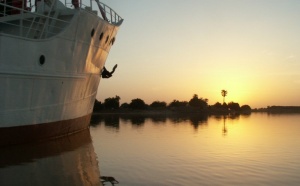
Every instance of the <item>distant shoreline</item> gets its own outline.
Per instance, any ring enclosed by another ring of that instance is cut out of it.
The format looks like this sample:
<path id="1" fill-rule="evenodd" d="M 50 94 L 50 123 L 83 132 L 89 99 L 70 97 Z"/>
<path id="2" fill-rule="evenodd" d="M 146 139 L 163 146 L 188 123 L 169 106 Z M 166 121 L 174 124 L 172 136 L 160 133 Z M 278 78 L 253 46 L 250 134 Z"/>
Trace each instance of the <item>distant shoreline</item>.
<path id="1" fill-rule="evenodd" d="M 300 113 L 300 106 L 269 106 L 266 108 L 252 109 L 252 112 L 259 112 L 276 113 Z"/>

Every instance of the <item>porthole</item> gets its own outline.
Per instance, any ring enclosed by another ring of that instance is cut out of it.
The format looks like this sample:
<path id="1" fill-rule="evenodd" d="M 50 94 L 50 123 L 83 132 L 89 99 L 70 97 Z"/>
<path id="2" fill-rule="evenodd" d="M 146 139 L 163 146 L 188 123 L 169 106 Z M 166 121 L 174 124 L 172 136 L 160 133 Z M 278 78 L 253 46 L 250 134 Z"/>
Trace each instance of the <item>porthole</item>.
<path id="1" fill-rule="evenodd" d="M 95 30 L 93 28 L 91 32 L 91 37 L 93 37 L 95 32 Z"/>
<path id="2" fill-rule="evenodd" d="M 44 65 L 45 63 L 45 56 L 43 55 L 41 55 L 39 59 L 39 63 L 40 65 Z"/>
<path id="3" fill-rule="evenodd" d="M 115 36 L 111 41 L 112 46 L 113 45 L 115 41 Z"/>
<path id="4" fill-rule="evenodd" d="M 102 32 L 99 38 L 100 42 L 102 40 L 103 36 L 103 32 Z"/>
<path id="5" fill-rule="evenodd" d="M 109 38 L 109 36 L 107 36 L 106 39 L 105 43 L 107 43 Z"/>

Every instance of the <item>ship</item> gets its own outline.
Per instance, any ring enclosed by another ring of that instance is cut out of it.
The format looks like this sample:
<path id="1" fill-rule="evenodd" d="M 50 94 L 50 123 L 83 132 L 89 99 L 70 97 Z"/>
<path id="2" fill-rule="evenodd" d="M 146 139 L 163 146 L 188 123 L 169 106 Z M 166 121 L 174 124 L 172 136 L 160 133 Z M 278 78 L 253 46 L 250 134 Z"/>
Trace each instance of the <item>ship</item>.
<path id="1" fill-rule="evenodd" d="M 0 0 L 0 144 L 7 145 L 60 137 L 81 131 L 89 127 L 91 117 L 103 69 L 110 50 L 116 40 L 116 36 L 123 20 L 113 9 L 98 0 L 83 1 L 79 0 Z"/>

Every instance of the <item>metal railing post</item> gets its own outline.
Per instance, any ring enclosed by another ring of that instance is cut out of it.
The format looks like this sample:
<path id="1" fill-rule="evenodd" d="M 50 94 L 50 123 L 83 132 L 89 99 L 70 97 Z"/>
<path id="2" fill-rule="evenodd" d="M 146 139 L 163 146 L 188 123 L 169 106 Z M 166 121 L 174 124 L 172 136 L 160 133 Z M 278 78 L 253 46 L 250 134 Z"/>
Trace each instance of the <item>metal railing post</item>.
<path id="1" fill-rule="evenodd" d="M 113 19 L 112 15 L 113 17 L 112 13 L 112 9 L 110 9 L 110 16 L 111 18 L 110 20 L 112 23 Z"/>
<path id="2" fill-rule="evenodd" d="M 27 1 L 25 0 L 19 0 L 22 1 L 22 8 L 21 12 L 20 27 L 20 35 L 22 38 L 23 34 L 23 27 L 24 13 L 24 1 Z"/>
<path id="3" fill-rule="evenodd" d="M 6 6 L 4 6 L 4 10 L 3 14 L 5 14 L 2 16 L 6 16 Z M 4 0 L 4 4 L 7 4 L 6 1 L 7 0 Z"/>

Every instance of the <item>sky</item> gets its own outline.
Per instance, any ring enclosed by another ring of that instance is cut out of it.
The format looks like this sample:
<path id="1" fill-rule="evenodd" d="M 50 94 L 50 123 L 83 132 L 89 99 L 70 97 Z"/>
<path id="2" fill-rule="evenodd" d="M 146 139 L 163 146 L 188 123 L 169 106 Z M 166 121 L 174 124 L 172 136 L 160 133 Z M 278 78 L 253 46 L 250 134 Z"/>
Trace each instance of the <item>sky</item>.
<path id="1" fill-rule="evenodd" d="M 118 67 L 112 78 L 101 80 L 98 90 L 97 99 L 103 102 L 105 98 L 120 96 L 120 103 L 130 103 L 132 99 L 140 98 L 150 105 L 153 101 L 164 101 L 168 104 L 174 100 L 189 101 L 195 93 L 200 98 L 207 98 L 209 105 L 224 101 L 220 90 L 225 89 L 228 93 L 225 99 L 226 103 L 233 101 L 242 105 L 249 104 L 253 109 L 275 105 L 283 105 L 296 106 L 300 105 L 300 0 L 294 0 L 102 0 L 102 2 L 111 7 L 124 19 L 105 65 L 109 71 L 117 63 Z"/>

